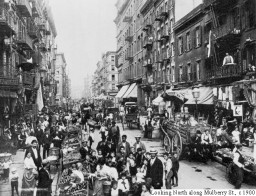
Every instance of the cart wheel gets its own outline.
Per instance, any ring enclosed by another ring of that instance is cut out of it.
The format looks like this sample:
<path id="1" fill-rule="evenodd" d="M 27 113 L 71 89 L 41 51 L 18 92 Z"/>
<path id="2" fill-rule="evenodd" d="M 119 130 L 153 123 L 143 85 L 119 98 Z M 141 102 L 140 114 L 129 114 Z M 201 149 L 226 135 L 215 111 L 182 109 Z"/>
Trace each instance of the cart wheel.
<path id="1" fill-rule="evenodd" d="M 164 138 L 163 142 L 164 148 L 167 153 L 170 153 L 171 151 L 171 141 L 169 137 L 165 135 Z"/>
<path id="2" fill-rule="evenodd" d="M 233 185 L 236 183 L 237 175 L 236 171 L 235 171 L 233 163 L 229 163 L 226 168 L 226 178 L 229 183 Z"/>
<path id="3" fill-rule="evenodd" d="M 171 148 L 172 152 L 176 152 L 177 154 L 178 159 L 179 159 L 182 153 L 182 139 L 179 132 L 176 132 L 172 138 L 171 139 Z"/>

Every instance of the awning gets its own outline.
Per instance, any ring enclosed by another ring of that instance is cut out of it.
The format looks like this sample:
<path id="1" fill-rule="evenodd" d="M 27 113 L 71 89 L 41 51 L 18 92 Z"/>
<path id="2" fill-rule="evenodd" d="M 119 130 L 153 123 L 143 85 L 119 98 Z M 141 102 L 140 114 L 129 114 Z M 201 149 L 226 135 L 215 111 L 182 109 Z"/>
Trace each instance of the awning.
<path id="1" fill-rule="evenodd" d="M 138 89 L 136 83 L 134 87 L 135 88 L 133 88 L 129 94 L 128 94 L 126 98 L 137 98 L 138 91 L 137 93 Z"/>
<path id="2" fill-rule="evenodd" d="M 126 85 L 122 87 L 115 97 L 118 98 L 123 98 L 121 97 L 125 94 L 129 87 L 129 85 Z"/>
<path id="3" fill-rule="evenodd" d="M 197 105 L 198 104 L 202 104 L 209 105 L 213 104 L 213 97 L 214 97 L 213 93 L 213 89 L 210 87 L 200 87 L 199 89 L 200 95 L 198 99 Z M 188 101 L 184 103 L 186 104 L 196 104 L 195 101 L 195 100 L 192 93 L 192 89 L 188 89 L 187 94 L 186 92 L 185 96 L 188 100 Z"/>
<path id="4" fill-rule="evenodd" d="M 9 98 L 18 98 L 17 93 L 9 91 L 2 91 L 1 89 L 0 93 L 0 97 Z"/>
<path id="5" fill-rule="evenodd" d="M 178 91 L 173 90 L 169 89 L 171 90 L 167 90 L 166 93 L 168 97 L 167 100 L 168 98 L 172 101 L 176 101 L 176 100 L 178 101 L 185 102 L 185 91 L 183 90 L 176 90 Z"/>
<path id="6" fill-rule="evenodd" d="M 129 95 L 135 87 L 136 85 L 136 83 L 132 83 L 134 84 L 131 84 L 127 91 L 126 91 L 122 97 L 123 98 L 130 98 L 128 97 Z"/>
<path id="7" fill-rule="evenodd" d="M 162 98 L 160 94 L 159 96 L 152 101 L 152 104 L 155 105 L 159 106 L 160 105 L 164 105 L 165 103 L 164 98 L 163 100 L 163 96 Z"/>

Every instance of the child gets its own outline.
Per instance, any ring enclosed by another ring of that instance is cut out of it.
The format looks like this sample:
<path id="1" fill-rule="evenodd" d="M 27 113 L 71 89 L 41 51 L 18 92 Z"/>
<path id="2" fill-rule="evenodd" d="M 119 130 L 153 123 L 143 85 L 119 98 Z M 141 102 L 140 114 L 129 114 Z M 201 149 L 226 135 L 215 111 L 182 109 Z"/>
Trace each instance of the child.
<path id="1" fill-rule="evenodd" d="M 11 184 L 12 196 L 14 196 L 14 188 L 16 191 L 17 195 L 19 195 L 18 188 L 18 180 L 19 176 L 17 172 L 17 169 L 16 168 L 12 168 L 9 178 L 11 182 Z"/>
<path id="2" fill-rule="evenodd" d="M 26 157 L 24 161 L 24 168 L 26 169 L 30 169 L 30 168 L 34 169 L 38 169 L 37 168 L 32 157 L 31 158 L 31 153 L 29 152 Z"/>
<path id="3" fill-rule="evenodd" d="M 103 158 L 102 151 L 100 150 L 98 150 L 98 154 L 97 159 Z"/>
<path id="4" fill-rule="evenodd" d="M 128 155 L 130 156 L 127 158 L 127 167 L 129 170 L 129 172 L 131 176 L 135 176 L 136 174 L 136 167 L 135 158 L 132 152 Z"/>
<path id="5" fill-rule="evenodd" d="M 172 165 L 172 160 L 170 158 L 168 153 L 165 153 L 164 156 L 164 160 L 163 165 L 164 163 L 165 180 L 166 189 L 171 189 L 172 184 L 171 183 L 172 179 L 171 181 L 172 174 L 173 176 Z"/>
<path id="6" fill-rule="evenodd" d="M 133 196 L 140 196 L 140 191 L 141 193 L 140 188 L 140 187 L 137 181 L 137 180 L 136 176 L 132 176 L 131 182 L 131 186 L 130 191 L 131 192 Z"/>
<path id="7" fill-rule="evenodd" d="M 172 180 L 172 185 L 175 187 L 179 186 L 178 185 L 178 177 L 179 163 L 178 156 L 177 158 L 177 153 L 175 152 L 171 160 L 172 160 L 172 169 L 173 173 Z M 176 180 L 176 184 L 174 184 L 174 179 Z"/>
<path id="8" fill-rule="evenodd" d="M 137 171 L 136 178 L 137 176 L 137 181 L 139 184 L 145 182 L 146 170 L 143 171 L 143 173 L 140 167 L 137 167 Z"/>
<path id="9" fill-rule="evenodd" d="M 112 184 L 111 192 L 111 196 L 119 196 L 118 183 L 117 181 L 113 181 Z"/>
<path id="10" fill-rule="evenodd" d="M 145 159 L 143 162 L 143 164 L 141 168 L 141 172 L 146 173 L 147 171 L 148 164 L 148 160 Z"/>
<path id="11" fill-rule="evenodd" d="M 150 192 L 150 188 L 144 183 L 142 186 L 142 191 L 141 196 L 150 196 L 151 195 Z"/>
<path id="12" fill-rule="evenodd" d="M 122 173 L 121 175 L 121 179 L 118 180 L 118 189 L 121 194 L 119 195 L 124 195 L 128 194 L 128 192 L 130 189 L 130 187 L 128 179 L 126 178 L 126 174 Z"/>
<path id="13" fill-rule="evenodd" d="M 10 160 L 7 159 L 9 158 L 5 158 L 3 163 L 1 163 L 1 165 L 3 168 L 3 177 L 5 181 L 6 184 L 6 181 L 9 182 L 9 170 L 10 166 L 12 163 L 12 161 Z"/>

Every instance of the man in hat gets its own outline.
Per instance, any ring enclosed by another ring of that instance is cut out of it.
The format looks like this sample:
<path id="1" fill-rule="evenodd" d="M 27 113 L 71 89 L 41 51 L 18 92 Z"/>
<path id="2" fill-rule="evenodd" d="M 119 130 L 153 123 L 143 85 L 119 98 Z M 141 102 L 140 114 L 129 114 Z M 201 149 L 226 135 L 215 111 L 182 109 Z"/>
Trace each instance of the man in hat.
<path id="1" fill-rule="evenodd" d="M 98 152 L 101 151 L 104 158 L 106 156 L 107 152 L 105 146 L 106 148 L 106 142 L 105 138 L 103 139 L 101 139 L 103 140 L 99 142 L 96 148 L 96 149 Z"/>
<path id="2" fill-rule="evenodd" d="M 109 130 L 108 136 L 110 139 L 111 137 L 115 148 L 116 150 L 119 141 L 120 135 L 120 130 L 118 126 L 117 126 L 115 121 L 112 121 L 112 125 L 110 129 Z"/>
<path id="3" fill-rule="evenodd" d="M 43 149 L 43 159 L 45 159 L 48 155 L 49 157 L 49 152 L 50 146 L 52 142 L 52 137 L 50 135 L 50 131 L 48 127 L 42 137 Z"/>
<path id="4" fill-rule="evenodd" d="M 57 125 L 56 128 L 55 132 L 52 134 L 52 136 L 54 147 L 62 148 L 61 147 L 62 140 L 64 139 L 64 137 L 62 133 L 61 133 L 59 129 L 59 125 Z"/>
<path id="5" fill-rule="evenodd" d="M 235 153 L 234 154 L 233 162 L 234 164 L 234 168 L 237 175 L 237 178 L 235 184 L 235 189 L 240 189 L 243 181 L 244 172 L 243 169 L 245 167 L 244 162 L 245 164 L 245 159 L 243 157 L 241 153 L 242 149 L 242 145 L 240 143 L 236 145 L 236 149 L 237 149 Z"/>
<path id="6" fill-rule="evenodd" d="M 127 140 L 127 136 L 125 135 L 122 136 L 122 141 L 118 144 L 117 151 L 118 153 L 120 150 L 121 146 L 123 146 L 124 147 L 126 156 L 128 156 L 130 152 L 130 143 L 125 140 Z"/>
<path id="7" fill-rule="evenodd" d="M 136 141 L 133 146 L 135 150 L 136 153 L 139 147 L 141 149 L 143 154 L 146 152 L 146 148 L 144 144 L 144 143 L 141 142 L 141 136 L 137 135 L 138 136 L 135 136 Z"/>
<path id="8" fill-rule="evenodd" d="M 37 192 L 37 196 L 51 196 L 51 192 L 52 192 L 51 188 L 53 180 L 50 176 L 48 169 L 49 171 L 49 164 L 47 160 L 46 159 L 42 161 L 42 163 L 43 167 L 39 170 L 38 181 Z"/>
<path id="9" fill-rule="evenodd" d="M 161 160 L 157 158 L 157 151 L 155 150 L 150 150 L 150 152 L 151 158 L 147 168 L 147 172 L 146 177 L 151 178 L 152 180 L 152 185 L 154 188 L 155 189 L 161 189 L 161 188 L 163 185 L 163 165 Z"/>
<path id="10" fill-rule="evenodd" d="M 28 153 L 31 153 L 31 156 L 34 162 L 37 167 L 38 170 L 40 166 L 41 168 L 42 161 L 39 149 L 38 148 L 38 144 L 37 140 L 33 140 L 31 144 L 31 147 L 28 148 L 25 153 L 25 158 L 26 158 Z"/>
<path id="11" fill-rule="evenodd" d="M 81 155 L 81 159 L 85 159 L 86 157 L 86 155 L 90 154 L 91 150 L 91 149 L 88 144 L 88 141 L 84 141 L 83 144 L 83 145 L 80 149 L 79 151 Z"/>

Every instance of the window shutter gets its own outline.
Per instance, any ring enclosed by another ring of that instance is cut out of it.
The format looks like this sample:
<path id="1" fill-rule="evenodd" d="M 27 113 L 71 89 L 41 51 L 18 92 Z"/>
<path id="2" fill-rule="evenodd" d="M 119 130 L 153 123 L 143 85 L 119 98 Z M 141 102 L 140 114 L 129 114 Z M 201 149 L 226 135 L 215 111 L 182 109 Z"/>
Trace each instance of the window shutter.
<path id="1" fill-rule="evenodd" d="M 202 28 L 203 27 L 199 26 L 199 46 L 203 45 L 202 44 Z"/>
<path id="2" fill-rule="evenodd" d="M 192 49 L 194 46 L 194 48 L 198 47 L 196 45 L 196 27 L 193 31 L 192 36 L 193 43 L 192 44 Z"/>
<path id="3" fill-rule="evenodd" d="M 183 74 L 185 83 L 186 81 L 187 83 L 187 65 L 182 66 L 184 67 Z"/>

